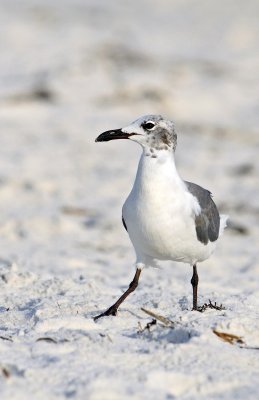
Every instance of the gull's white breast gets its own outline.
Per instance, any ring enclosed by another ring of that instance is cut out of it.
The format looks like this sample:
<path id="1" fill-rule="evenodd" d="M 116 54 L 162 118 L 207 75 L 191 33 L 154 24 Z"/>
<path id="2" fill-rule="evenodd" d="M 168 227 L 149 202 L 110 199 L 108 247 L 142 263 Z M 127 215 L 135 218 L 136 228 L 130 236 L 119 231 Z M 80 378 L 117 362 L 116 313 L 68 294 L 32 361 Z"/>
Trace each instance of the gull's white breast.
<path id="1" fill-rule="evenodd" d="M 210 242 L 206 245 L 198 241 L 195 228 L 195 215 L 199 214 L 200 208 L 196 198 L 189 193 L 184 183 L 179 176 L 176 170 L 172 153 L 166 151 L 157 158 L 146 157 L 144 153 L 140 160 L 137 175 L 132 190 L 127 199 L 123 207 L 123 215 L 128 231 L 131 240 L 135 249 L 137 257 L 137 262 L 147 264 L 150 259 L 183 261 L 182 262 L 193 264 L 198 261 L 202 261 L 208 258 L 214 250 L 215 244 Z"/>

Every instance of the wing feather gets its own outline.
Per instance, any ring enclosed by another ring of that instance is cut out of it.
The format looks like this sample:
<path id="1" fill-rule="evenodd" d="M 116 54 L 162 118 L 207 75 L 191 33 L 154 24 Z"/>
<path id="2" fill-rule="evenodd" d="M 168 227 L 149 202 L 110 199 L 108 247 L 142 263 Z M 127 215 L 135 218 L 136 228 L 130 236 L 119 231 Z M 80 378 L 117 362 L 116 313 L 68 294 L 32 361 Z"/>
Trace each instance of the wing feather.
<path id="1" fill-rule="evenodd" d="M 219 213 L 217 208 L 213 200 L 209 191 L 196 184 L 186 181 L 184 181 L 189 191 L 197 200 L 201 208 L 201 213 L 195 217 L 195 222 L 196 232 L 198 240 L 206 245 L 209 241 L 213 242 L 217 240 L 219 235 L 220 219 Z"/>

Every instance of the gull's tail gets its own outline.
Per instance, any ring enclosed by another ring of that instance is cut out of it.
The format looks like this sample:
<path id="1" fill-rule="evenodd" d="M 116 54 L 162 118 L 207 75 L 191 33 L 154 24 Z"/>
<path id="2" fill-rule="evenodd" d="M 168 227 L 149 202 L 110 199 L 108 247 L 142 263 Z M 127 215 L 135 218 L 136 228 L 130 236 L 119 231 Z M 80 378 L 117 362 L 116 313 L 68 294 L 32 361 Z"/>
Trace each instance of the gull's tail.
<path id="1" fill-rule="evenodd" d="M 226 215 L 222 214 L 221 216 L 220 214 L 220 221 L 219 236 L 221 236 L 222 235 L 224 230 L 227 226 L 228 215 Z"/>

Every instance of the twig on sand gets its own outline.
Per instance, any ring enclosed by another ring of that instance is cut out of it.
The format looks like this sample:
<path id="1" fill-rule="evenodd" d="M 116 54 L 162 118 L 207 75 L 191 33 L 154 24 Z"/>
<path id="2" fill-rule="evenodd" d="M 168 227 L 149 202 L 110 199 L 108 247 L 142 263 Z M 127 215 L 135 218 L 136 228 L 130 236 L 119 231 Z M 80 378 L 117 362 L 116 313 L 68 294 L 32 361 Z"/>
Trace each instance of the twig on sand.
<path id="1" fill-rule="evenodd" d="M 10 371 L 5 367 L 0 367 L 2 373 L 5 378 L 9 378 L 11 375 Z"/>
<path id="2" fill-rule="evenodd" d="M 137 325 L 139 325 L 139 329 L 137 333 L 142 333 L 146 330 L 150 331 L 151 326 L 155 325 L 157 324 L 157 320 L 155 319 L 154 318 L 151 322 L 147 323 L 145 327 L 143 329 L 140 323 Z"/>
<path id="3" fill-rule="evenodd" d="M 230 333 L 217 331 L 216 329 L 212 329 L 213 333 L 219 337 L 219 338 L 228 343 L 234 345 L 232 344 L 237 344 L 238 346 L 239 347 L 243 349 L 255 350 L 259 350 L 259 347 L 257 347 L 247 346 L 245 342 L 242 337 Z"/>
<path id="4" fill-rule="evenodd" d="M 49 343 L 53 343 L 57 344 L 58 343 L 57 340 L 50 337 L 40 337 L 36 339 L 36 342 L 44 341 Z"/>
<path id="5" fill-rule="evenodd" d="M 0 335 L 0 339 L 8 341 L 13 342 L 13 341 L 11 337 L 1 336 Z"/>
<path id="6" fill-rule="evenodd" d="M 172 327 L 174 326 L 174 322 L 170 320 L 163 316 L 157 314 L 152 311 L 145 309 L 146 308 L 141 308 L 141 310 L 150 316 L 154 318 L 159 321 L 166 326 L 170 326 Z"/>
<path id="7" fill-rule="evenodd" d="M 244 343 L 243 339 L 239 336 L 232 334 L 218 331 L 215 329 L 213 329 L 213 333 L 219 337 L 221 339 L 226 342 L 230 344 L 244 344 Z"/>

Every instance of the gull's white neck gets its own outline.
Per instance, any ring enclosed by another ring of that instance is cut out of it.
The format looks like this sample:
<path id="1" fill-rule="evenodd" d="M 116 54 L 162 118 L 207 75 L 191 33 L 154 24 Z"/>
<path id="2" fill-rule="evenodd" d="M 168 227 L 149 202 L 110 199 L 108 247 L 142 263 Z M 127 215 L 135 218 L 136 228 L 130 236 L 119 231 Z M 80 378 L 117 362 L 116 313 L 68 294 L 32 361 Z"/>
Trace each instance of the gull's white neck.
<path id="1" fill-rule="evenodd" d="M 176 169 L 174 156 L 174 152 L 171 150 L 159 150 L 154 153 L 154 157 L 145 149 L 144 149 L 140 159 L 136 176 L 133 188 L 134 194 L 140 194 L 144 195 L 156 191 L 167 191 L 169 186 L 172 189 L 176 190 L 184 187 L 184 184 L 178 173 Z"/>

